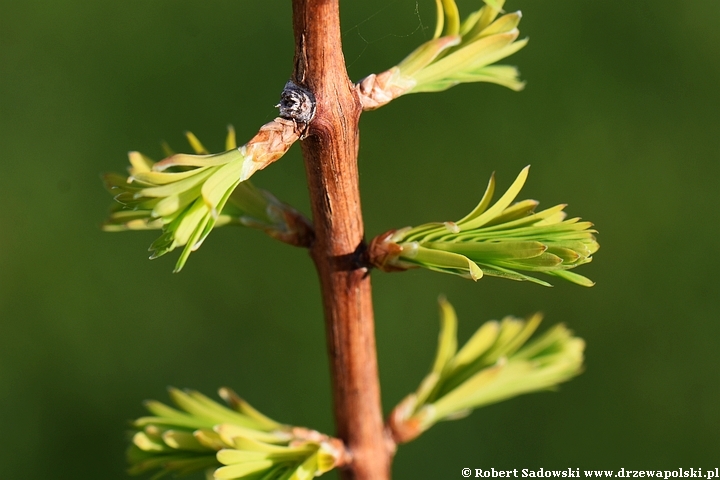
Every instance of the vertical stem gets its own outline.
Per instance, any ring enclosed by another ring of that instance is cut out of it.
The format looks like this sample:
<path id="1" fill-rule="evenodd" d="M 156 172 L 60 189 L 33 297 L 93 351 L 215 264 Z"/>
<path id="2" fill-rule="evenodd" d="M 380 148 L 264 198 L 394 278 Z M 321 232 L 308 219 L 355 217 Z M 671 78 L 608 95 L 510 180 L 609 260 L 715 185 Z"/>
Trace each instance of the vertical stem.
<path id="1" fill-rule="evenodd" d="M 337 435 L 344 440 L 353 460 L 342 473 L 345 480 L 386 480 L 390 478 L 390 447 L 384 434 L 376 354 L 370 278 L 361 260 L 365 250 L 357 171 L 358 127 L 361 106 L 348 77 L 342 52 L 338 0 L 293 0 L 293 18 L 295 37 L 295 62 L 294 81 L 313 92 L 316 99 L 316 116 L 309 126 L 308 137 L 302 144 L 310 193 L 316 239 L 310 251 L 320 278 L 326 322 L 327 339 L 333 385 L 334 406 Z"/>

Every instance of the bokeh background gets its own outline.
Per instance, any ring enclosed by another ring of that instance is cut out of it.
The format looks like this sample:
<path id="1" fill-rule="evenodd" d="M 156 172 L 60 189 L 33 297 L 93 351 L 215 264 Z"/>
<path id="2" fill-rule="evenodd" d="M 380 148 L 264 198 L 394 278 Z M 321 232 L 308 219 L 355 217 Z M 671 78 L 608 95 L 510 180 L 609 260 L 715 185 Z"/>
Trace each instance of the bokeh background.
<path id="1" fill-rule="evenodd" d="M 591 290 L 557 281 L 554 289 L 490 278 L 473 282 L 423 271 L 373 275 L 380 368 L 385 412 L 416 386 L 431 364 L 438 327 L 436 297 L 443 292 L 459 311 L 461 340 L 487 319 L 544 311 L 547 324 L 564 322 L 588 342 L 586 372 L 554 393 L 533 394 L 482 409 L 463 421 L 442 423 L 397 453 L 394 478 L 460 478 L 461 468 L 715 468 L 720 448 L 720 299 L 717 201 L 720 148 L 720 4 L 717 0 L 553 1 L 510 0 L 506 8 L 523 10 L 522 33 L 532 41 L 509 62 L 519 65 L 528 87 L 520 94 L 489 84 L 463 85 L 443 93 L 408 96 L 362 118 L 361 185 L 368 238 L 391 228 L 460 218 L 476 204 L 492 171 L 504 189 L 524 165 L 533 164 L 523 198 L 539 198 L 542 207 L 569 202 L 568 212 L 596 223 L 602 247 L 593 263 L 577 270 L 598 282 Z M 60 2 L 25 0 L 0 5 L 0 477 L 10 479 L 124 479 L 127 421 L 143 414 L 143 398 L 167 399 L 165 386 L 192 387 L 211 394 L 221 385 L 230 386 L 277 420 L 332 431 L 331 401 L 319 293 L 314 270 L 305 252 L 270 240 L 256 231 L 225 227 L 214 232 L 180 274 L 171 274 L 176 254 L 149 262 L 146 251 L 155 232 L 108 234 L 98 229 L 112 200 L 100 183 L 100 172 L 125 170 L 128 149 L 161 157 L 160 140 L 184 149 L 183 130 L 191 130 L 214 151 L 222 148 L 226 123 L 234 123 L 241 143 L 275 115 L 274 105 L 292 67 L 291 11 L 288 1 L 64 0 Z M 342 2 L 345 53 L 352 79 L 390 67 L 432 34 L 434 3 L 430 0 Z M 256 176 L 255 183 L 309 212 L 301 155 L 297 146 L 281 161 Z M 478 2 L 460 1 L 465 13 Z"/>

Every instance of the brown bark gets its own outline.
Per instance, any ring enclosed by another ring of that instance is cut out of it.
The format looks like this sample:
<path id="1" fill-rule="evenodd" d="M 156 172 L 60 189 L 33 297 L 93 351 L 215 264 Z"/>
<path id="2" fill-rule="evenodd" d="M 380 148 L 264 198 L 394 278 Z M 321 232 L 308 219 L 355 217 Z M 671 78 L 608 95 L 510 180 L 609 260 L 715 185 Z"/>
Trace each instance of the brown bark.
<path id="1" fill-rule="evenodd" d="M 347 74 L 341 47 L 338 0 L 293 0 L 293 18 L 296 46 L 293 82 L 313 92 L 316 100 L 315 119 L 309 124 L 303 147 L 316 237 L 310 252 L 318 271 L 322 290 L 333 391 L 337 434 L 345 443 L 353 459 L 341 474 L 345 480 L 386 480 L 390 478 L 391 444 L 384 435 L 376 354 L 370 278 L 363 261 L 365 248 L 357 172 L 358 122 L 362 107 Z"/>

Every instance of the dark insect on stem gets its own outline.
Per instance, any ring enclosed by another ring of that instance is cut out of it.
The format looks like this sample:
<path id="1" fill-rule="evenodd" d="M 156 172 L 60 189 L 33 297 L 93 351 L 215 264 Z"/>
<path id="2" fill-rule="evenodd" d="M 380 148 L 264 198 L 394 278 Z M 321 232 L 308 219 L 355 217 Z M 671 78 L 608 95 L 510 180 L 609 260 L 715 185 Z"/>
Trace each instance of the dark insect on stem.
<path id="1" fill-rule="evenodd" d="M 280 103 L 275 106 L 279 108 L 279 113 L 280 117 L 298 123 L 304 124 L 306 128 L 315 116 L 316 106 L 316 101 L 313 93 L 289 80 L 286 84 L 282 93 Z"/>

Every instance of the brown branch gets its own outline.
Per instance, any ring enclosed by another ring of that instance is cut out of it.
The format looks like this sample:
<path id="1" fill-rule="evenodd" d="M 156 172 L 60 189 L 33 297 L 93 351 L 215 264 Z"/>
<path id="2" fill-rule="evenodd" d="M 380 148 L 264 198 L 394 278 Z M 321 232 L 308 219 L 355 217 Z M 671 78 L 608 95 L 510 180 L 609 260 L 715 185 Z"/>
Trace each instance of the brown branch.
<path id="1" fill-rule="evenodd" d="M 293 18 L 295 37 L 295 67 L 293 81 L 313 93 L 316 100 L 315 117 L 309 124 L 303 147 L 315 229 L 315 242 L 310 251 L 319 274 L 323 298 L 332 381 L 337 434 L 346 444 L 352 459 L 341 474 L 345 480 L 386 480 L 390 478 L 391 453 L 394 446 L 384 433 L 377 366 L 370 278 L 361 260 L 365 250 L 357 173 L 358 123 L 362 109 L 353 84 L 348 78 L 342 53 L 338 0 L 293 0 Z"/>

